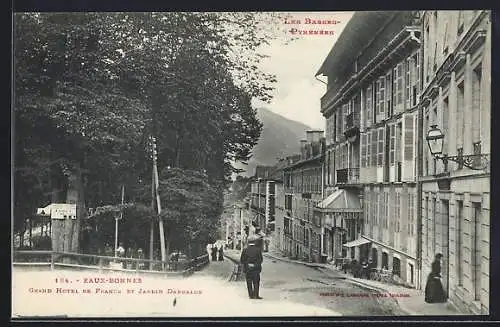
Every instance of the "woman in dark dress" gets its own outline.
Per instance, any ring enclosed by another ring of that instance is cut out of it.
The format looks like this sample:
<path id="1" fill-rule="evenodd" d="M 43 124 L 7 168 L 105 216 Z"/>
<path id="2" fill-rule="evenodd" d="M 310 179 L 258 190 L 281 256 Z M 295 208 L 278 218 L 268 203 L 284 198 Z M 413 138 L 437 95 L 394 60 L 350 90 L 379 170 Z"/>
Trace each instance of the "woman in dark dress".
<path id="1" fill-rule="evenodd" d="M 224 258 L 223 245 L 220 245 L 220 247 L 218 251 L 218 261 L 224 261 Z"/>
<path id="2" fill-rule="evenodd" d="M 441 262 L 442 254 L 436 254 L 434 262 L 432 263 L 431 272 L 428 277 L 426 286 L 425 291 L 425 302 L 430 303 L 442 303 L 446 302 L 446 296 L 440 279 L 441 277 Z"/>
<path id="3" fill-rule="evenodd" d="M 217 256 L 218 250 L 216 245 L 214 244 L 213 244 L 211 252 L 212 261 L 217 261 Z"/>

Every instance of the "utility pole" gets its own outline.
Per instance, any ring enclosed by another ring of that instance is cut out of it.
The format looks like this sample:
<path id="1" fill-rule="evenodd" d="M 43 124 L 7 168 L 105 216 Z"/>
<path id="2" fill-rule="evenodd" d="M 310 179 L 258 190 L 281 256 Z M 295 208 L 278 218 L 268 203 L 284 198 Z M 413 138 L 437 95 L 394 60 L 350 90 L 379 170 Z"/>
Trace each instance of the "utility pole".
<path id="1" fill-rule="evenodd" d="M 159 179 L 157 165 L 157 155 L 156 138 L 153 137 L 153 168 L 154 180 L 153 180 L 155 191 L 155 198 L 157 207 L 157 212 L 159 224 L 160 241 L 161 251 L 161 260 L 162 262 L 166 261 L 166 257 L 165 238 L 163 221 L 160 216 L 161 214 L 161 205 L 159 193 Z M 162 267 L 165 268 L 164 263 L 162 263 Z"/>
<path id="2" fill-rule="evenodd" d="M 150 233 L 149 254 L 149 258 L 150 260 L 154 260 L 154 227 L 155 221 L 153 217 L 152 216 L 150 228 Z M 155 206 L 155 195 L 154 170 L 152 170 L 152 176 L 151 197 L 151 206 L 153 214 L 156 211 Z M 153 262 L 150 261 L 149 265 L 149 269 L 152 270 L 153 268 Z"/>
<path id="3" fill-rule="evenodd" d="M 237 233 L 236 229 L 237 227 L 237 222 L 236 207 L 237 206 L 233 205 L 233 224 L 234 222 L 233 229 L 233 236 L 234 234 L 233 240 L 234 238 L 233 245 L 233 249 L 236 249 Z"/>
<path id="4" fill-rule="evenodd" d="M 115 252 L 115 259 L 118 255 L 118 235 L 119 219 L 120 221 L 123 217 L 123 208 L 120 210 L 120 214 L 115 217 Z M 121 203 L 123 207 L 124 202 L 124 185 L 122 185 L 121 196 Z"/>
<path id="5" fill-rule="evenodd" d="M 241 243 L 241 250 L 243 250 L 244 229 L 243 223 L 243 219 L 242 210 L 241 206 L 239 207 L 240 221 L 240 227 Z"/>

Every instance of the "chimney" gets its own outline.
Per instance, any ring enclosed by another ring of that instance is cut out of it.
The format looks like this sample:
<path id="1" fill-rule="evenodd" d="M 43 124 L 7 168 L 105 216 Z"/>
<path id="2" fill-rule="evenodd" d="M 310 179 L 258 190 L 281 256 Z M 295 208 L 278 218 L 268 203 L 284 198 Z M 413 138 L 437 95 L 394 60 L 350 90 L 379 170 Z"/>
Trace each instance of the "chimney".
<path id="1" fill-rule="evenodd" d="M 301 158 L 301 159 L 305 159 L 306 157 L 306 145 L 308 144 L 308 140 L 301 140 L 300 142 Z"/>
<path id="2" fill-rule="evenodd" d="M 315 131 L 306 131 L 306 141 L 309 143 L 313 142 L 314 132 Z"/>

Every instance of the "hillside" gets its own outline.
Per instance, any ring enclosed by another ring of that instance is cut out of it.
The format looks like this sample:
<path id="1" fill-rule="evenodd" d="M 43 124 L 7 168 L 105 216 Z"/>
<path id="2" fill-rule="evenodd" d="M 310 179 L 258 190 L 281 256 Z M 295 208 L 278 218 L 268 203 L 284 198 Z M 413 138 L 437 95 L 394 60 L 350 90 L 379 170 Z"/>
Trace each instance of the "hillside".
<path id="1" fill-rule="evenodd" d="M 255 166 L 260 165 L 274 165 L 279 157 L 282 157 L 300 153 L 300 140 L 305 138 L 307 130 L 313 129 L 308 126 L 296 121 L 290 120 L 265 108 L 259 108 L 257 115 L 259 119 L 263 124 L 263 130 L 259 141 L 253 151 L 253 154 L 247 165 L 238 164 L 237 167 L 247 171 L 241 175 L 250 176 L 254 174 Z"/>

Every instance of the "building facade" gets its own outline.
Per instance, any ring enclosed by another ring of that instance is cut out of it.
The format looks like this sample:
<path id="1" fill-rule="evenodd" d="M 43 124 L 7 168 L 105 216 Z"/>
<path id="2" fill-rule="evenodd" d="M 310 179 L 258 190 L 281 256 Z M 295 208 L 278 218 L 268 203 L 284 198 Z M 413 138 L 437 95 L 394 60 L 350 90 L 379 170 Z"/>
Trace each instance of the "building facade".
<path id="1" fill-rule="evenodd" d="M 355 12 L 318 72 L 328 77 L 327 93 L 321 98 L 321 110 L 326 120 L 326 137 L 329 147 L 325 160 L 325 182 L 327 186 L 327 194 L 343 189 L 346 198 L 359 199 L 362 204 L 355 204 L 334 216 L 340 216 L 340 220 L 326 216 L 327 226 L 333 225 L 333 254 L 361 260 L 373 259 L 378 268 L 388 268 L 405 284 L 418 288 L 419 280 L 417 273 L 417 155 L 417 114 L 421 89 L 420 74 L 420 38 L 419 13 L 410 11 L 388 12 Z M 339 229 L 342 236 L 347 233 L 349 237 L 340 237 L 343 249 L 339 251 L 339 242 L 334 234 Z M 356 208 L 361 208 L 362 214 L 357 214 Z M 343 224 L 338 228 L 337 221 Z M 343 226 L 348 226 L 348 233 Z"/>
<path id="2" fill-rule="evenodd" d="M 422 253 L 423 265 L 422 284 L 430 271 L 430 267 L 436 253 L 442 253 L 442 282 L 450 301 L 464 311 L 479 314 L 488 314 L 489 303 L 490 219 L 490 168 L 473 170 L 450 160 L 446 164 L 442 161 L 434 159 L 427 147 L 425 137 L 431 126 L 436 126 L 444 133 L 443 154 L 465 158 L 471 155 L 490 155 L 491 92 L 491 20 L 489 11 L 476 10 L 472 11 L 427 11 L 423 13 L 423 80 L 424 90 L 422 100 L 423 126 L 422 141 L 423 145 L 422 190 Z"/>
<path id="3" fill-rule="evenodd" d="M 259 226 L 264 233 L 268 234 L 275 232 L 276 191 L 276 185 L 281 183 L 280 175 L 276 175 L 276 166 L 257 166 L 254 178 L 251 185 L 250 200 L 249 208 L 251 212 L 252 217 L 251 221 L 253 226 Z"/>
<path id="4" fill-rule="evenodd" d="M 285 213 L 284 222 L 285 246 L 290 256 L 301 260 L 319 262 L 322 257 L 322 241 L 323 237 L 321 220 L 315 219 L 317 217 L 313 215 L 313 207 L 323 200 L 322 170 L 323 164 L 323 156 L 325 147 L 323 131 L 306 131 L 306 139 L 301 141 L 301 155 L 299 160 L 283 168 L 284 196 Z"/>

